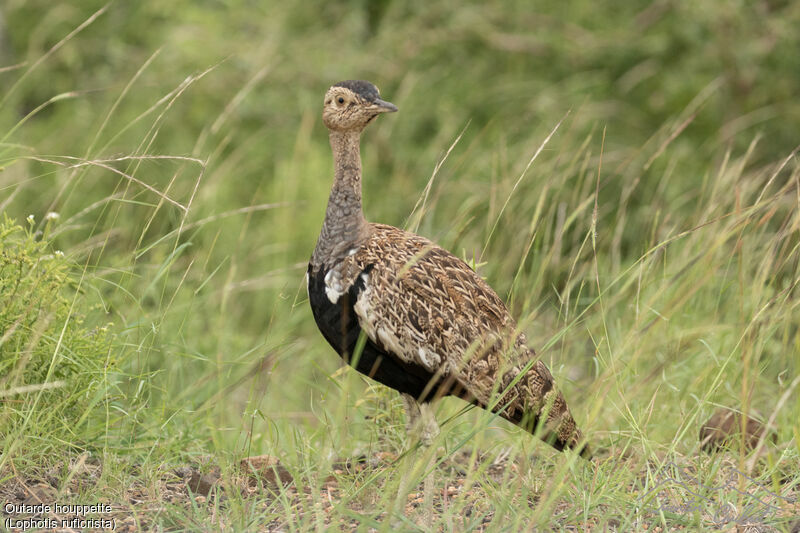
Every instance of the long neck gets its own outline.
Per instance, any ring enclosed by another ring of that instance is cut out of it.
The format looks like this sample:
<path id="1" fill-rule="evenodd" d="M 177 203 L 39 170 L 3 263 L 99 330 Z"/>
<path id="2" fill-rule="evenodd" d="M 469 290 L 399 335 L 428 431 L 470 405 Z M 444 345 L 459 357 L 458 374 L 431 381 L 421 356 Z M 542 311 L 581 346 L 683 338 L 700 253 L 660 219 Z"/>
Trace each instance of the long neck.
<path id="1" fill-rule="evenodd" d="M 360 131 L 330 131 L 330 142 L 333 153 L 335 170 L 333 184 L 329 198 L 324 222 L 312 259 L 312 265 L 317 266 L 332 263 L 344 256 L 349 249 L 358 245 L 367 233 L 367 223 L 362 212 L 361 192 Z"/>

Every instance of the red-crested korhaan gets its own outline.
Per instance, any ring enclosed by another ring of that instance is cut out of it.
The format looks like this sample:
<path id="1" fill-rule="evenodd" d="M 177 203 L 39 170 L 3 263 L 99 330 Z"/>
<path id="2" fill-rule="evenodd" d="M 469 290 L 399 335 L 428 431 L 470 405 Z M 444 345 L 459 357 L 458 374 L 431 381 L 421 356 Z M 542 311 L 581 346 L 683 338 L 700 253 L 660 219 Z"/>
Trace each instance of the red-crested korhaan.
<path id="1" fill-rule="evenodd" d="M 422 439 L 429 442 L 439 432 L 428 406 L 432 400 L 451 394 L 493 412 L 535 434 L 560 451 L 568 447 L 589 458 L 590 453 L 561 393 L 557 390 L 551 373 L 530 347 L 501 299 L 476 272 L 460 259 L 425 238 L 391 226 L 367 222 L 362 211 L 360 137 L 366 126 L 382 113 L 398 111 L 396 106 L 381 99 L 378 89 L 367 81 L 347 80 L 331 86 L 324 98 L 322 117 L 329 134 L 334 160 L 334 179 L 321 232 L 307 270 L 309 299 L 317 326 L 334 349 L 359 372 L 402 393 L 410 425 L 423 423 Z M 366 334 L 361 353 L 356 348 L 362 331 Z"/>

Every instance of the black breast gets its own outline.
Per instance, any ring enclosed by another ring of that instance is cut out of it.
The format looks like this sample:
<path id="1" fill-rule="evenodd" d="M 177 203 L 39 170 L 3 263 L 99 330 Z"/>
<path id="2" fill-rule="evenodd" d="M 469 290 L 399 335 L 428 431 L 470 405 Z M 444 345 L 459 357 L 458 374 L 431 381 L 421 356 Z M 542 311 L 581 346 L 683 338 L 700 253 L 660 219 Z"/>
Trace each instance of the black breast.
<path id="1" fill-rule="evenodd" d="M 361 373 L 383 384 L 401 392 L 406 393 L 421 401 L 428 401 L 439 395 L 451 394 L 452 383 L 436 383 L 434 387 L 427 385 L 435 376 L 422 366 L 408 363 L 374 343 L 367 336 L 365 346 L 360 354 L 353 354 L 361 331 L 354 308 L 359 294 L 366 287 L 361 275 L 356 277 L 356 281 L 346 293 L 342 294 L 336 303 L 332 303 L 325 292 L 325 276 L 327 272 L 322 269 L 315 273 L 309 264 L 308 271 L 308 287 L 310 303 L 315 320 L 324 337 L 345 361 Z M 369 265 L 362 273 L 369 274 L 374 265 Z"/>

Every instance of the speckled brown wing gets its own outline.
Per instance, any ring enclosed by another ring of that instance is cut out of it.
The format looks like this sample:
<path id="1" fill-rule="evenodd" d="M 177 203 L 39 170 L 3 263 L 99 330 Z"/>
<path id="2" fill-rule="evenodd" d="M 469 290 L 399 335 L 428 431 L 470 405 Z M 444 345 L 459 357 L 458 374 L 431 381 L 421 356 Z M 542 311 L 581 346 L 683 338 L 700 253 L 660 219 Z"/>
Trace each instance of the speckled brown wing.
<path id="1" fill-rule="evenodd" d="M 540 436 L 558 449 L 582 445 L 582 437 L 548 369 L 525 344 L 525 339 L 500 298 L 466 263 L 426 239 L 390 226 L 372 224 L 370 238 L 333 269 L 327 281 L 333 293 L 358 281 L 365 288 L 359 293 L 354 309 L 361 328 L 380 349 L 409 365 L 419 366 L 436 377 L 430 385 L 442 395 L 455 394 L 499 413 L 505 418 L 531 431 L 540 430 Z"/>

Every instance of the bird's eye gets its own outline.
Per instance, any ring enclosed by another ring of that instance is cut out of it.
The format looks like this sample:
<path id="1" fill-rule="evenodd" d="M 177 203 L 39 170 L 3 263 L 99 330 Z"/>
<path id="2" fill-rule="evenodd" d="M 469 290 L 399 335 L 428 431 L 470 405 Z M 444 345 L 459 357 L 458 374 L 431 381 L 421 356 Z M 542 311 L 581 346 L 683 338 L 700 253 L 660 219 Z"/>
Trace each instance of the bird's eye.
<path id="1" fill-rule="evenodd" d="M 344 102 L 344 98 L 340 96 L 338 99 L 338 103 L 341 104 L 345 103 Z"/>

